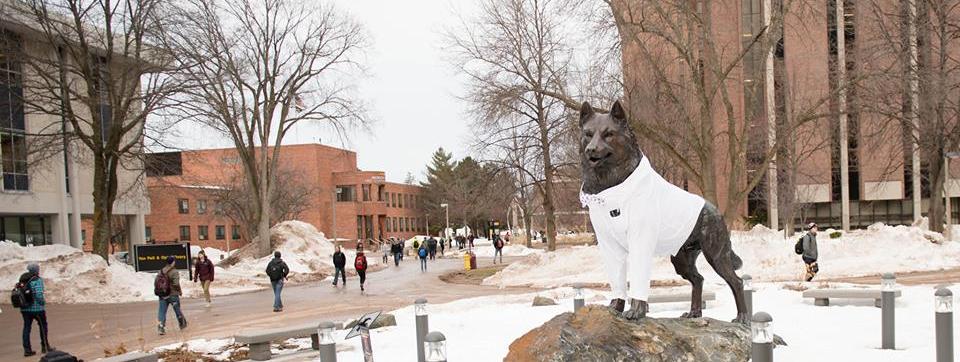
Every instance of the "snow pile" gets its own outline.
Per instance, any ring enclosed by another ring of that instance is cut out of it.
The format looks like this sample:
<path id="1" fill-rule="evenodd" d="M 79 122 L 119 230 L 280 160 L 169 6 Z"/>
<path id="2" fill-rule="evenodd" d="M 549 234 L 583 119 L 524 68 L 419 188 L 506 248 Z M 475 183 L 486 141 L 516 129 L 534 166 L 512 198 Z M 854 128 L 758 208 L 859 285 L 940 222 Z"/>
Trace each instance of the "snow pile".
<path id="1" fill-rule="evenodd" d="M 508 245 L 505 245 L 502 251 L 503 257 L 520 257 L 535 254 L 541 254 L 545 252 L 541 249 L 527 248 L 526 246 L 518 244 L 512 244 Z M 489 258 L 495 256 L 495 249 L 492 244 L 484 245 L 475 245 L 476 246 L 472 249 L 477 257 L 482 257 Z M 455 255 L 460 256 L 467 252 L 467 248 L 462 250 L 456 250 Z"/>
<path id="2" fill-rule="evenodd" d="M 960 242 L 943 241 L 942 235 L 911 226 L 890 226 L 878 223 L 863 230 L 852 231 L 836 239 L 829 239 L 830 229 L 818 233 L 818 244 L 820 271 L 818 278 L 870 275 L 886 272 L 904 272 L 938 270 L 960 266 Z M 532 255 L 509 266 L 499 273 L 484 280 L 484 285 L 554 287 L 576 282 L 589 283 L 608 283 L 602 260 L 597 246 L 565 248 L 552 253 Z M 805 266 L 792 247 L 803 234 L 797 234 L 784 239 L 781 232 L 758 226 L 747 232 L 731 232 L 733 250 L 745 261 L 739 274 L 750 274 L 755 280 L 768 281 L 800 280 Z M 680 280 L 667 256 L 655 259 L 652 276 L 653 280 Z M 697 266 L 708 281 L 720 282 L 719 278 L 703 257 L 699 257 Z"/>
<path id="3" fill-rule="evenodd" d="M 49 303 L 92 303 L 129 302 L 153 299 L 153 274 L 135 272 L 131 266 L 120 263 L 113 263 L 108 266 L 105 260 L 99 256 L 86 253 L 66 245 L 50 245 L 30 247 L 22 247 L 15 243 L 1 243 L 0 248 L 0 285 L 9 286 L 2 290 L 2 298 L 8 301 L 9 291 L 25 271 L 28 264 L 34 261 L 40 265 L 40 272 L 45 284 L 45 297 Z"/>
<path id="4" fill-rule="evenodd" d="M 933 289 L 928 286 L 902 287 L 902 297 L 897 300 L 897 350 L 881 350 L 879 333 L 861 333 L 865 331 L 875 331 L 880 322 L 879 310 L 873 306 L 873 300 L 837 300 L 828 307 L 814 306 L 811 299 L 803 299 L 800 292 L 782 289 L 779 284 L 759 283 L 754 295 L 754 310 L 768 312 L 773 316 L 772 330 L 787 342 L 789 346 L 778 346 L 775 353 L 777 361 L 931 361 L 935 359 L 934 333 L 932 313 Z M 569 287 L 532 294 L 487 296 L 429 305 L 431 330 L 441 332 L 446 336 L 448 359 L 452 361 L 490 361 L 504 358 L 514 340 L 559 314 L 573 311 L 572 291 Z M 370 330 L 373 354 L 392 360 L 412 360 L 416 354 L 414 311 L 412 306 L 388 312 L 396 317 L 398 325 Z M 720 320 L 731 320 L 737 311 L 731 294 L 725 288 L 717 291 L 717 300 L 708 304 L 703 316 Z M 343 339 L 347 331 L 337 330 L 334 336 L 340 361 L 363 361 L 360 338 Z M 224 351 L 229 351 L 233 340 L 197 340 L 185 342 L 192 349 L 216 360 L 226 360 Z M 664 303 L 650 305 L 650 316 L 657 318 L 676 317 L 688 310 L 688 303 Z M 309 339 L 292 339 L 273 346 L 274 353 L 281 352 L 279 346 L 295 346 L 303 353 L 298 360 L 315 360 L 316 352 L 309 351 Z M 586 303 L 605 305 L 609 299 L 608 293 L 586 289 Z M 530 302 L 537 295 L 554 298 L 559 304 L 554 306 L 531 307 Z M 954 314 L 954 323 L 960 323 L 960 314 Z M 178 344 L 160 348 L 177 348 Z"/>

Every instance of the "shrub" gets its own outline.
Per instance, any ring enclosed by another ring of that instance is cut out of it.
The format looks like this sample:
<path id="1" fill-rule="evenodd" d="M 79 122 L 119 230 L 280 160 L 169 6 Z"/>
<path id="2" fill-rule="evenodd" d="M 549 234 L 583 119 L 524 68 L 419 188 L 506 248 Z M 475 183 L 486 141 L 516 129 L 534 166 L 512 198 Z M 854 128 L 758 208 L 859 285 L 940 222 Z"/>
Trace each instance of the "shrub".
<path id="1" fill-rule="evenodd" d="M 841 237 L 842 236 L 842 232 L 840 231 L 835 231 L 831 233 L 830 232 L 829 237 L 832 239 L 836 239 Z"/>

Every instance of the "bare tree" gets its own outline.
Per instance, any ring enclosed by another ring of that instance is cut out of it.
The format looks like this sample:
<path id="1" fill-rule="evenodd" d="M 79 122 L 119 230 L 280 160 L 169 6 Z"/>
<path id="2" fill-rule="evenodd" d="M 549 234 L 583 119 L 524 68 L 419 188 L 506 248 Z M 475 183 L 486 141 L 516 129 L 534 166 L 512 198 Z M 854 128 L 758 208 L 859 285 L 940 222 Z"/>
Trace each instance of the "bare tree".
<path id="1" fill-rule="evenodd" d="M 565 44 L 561 21 L 565 2 L 558 0 L 485 0 L 480 3 L 479 15 L 475 18 L 465 21 L 461 28 L 449 34 L 450 47 L 455 55 L 454 62 L 469 79 L 468 94 L 464 97 L 471 105 L 470 111 L 474 118 L 474 128 L 480 135 L 481 148 L 502 143 L 510 143 L 518 137 L 530 140 L 522 143 L 536 156 L 523 161 L 536 161 L 520 165 L 516 170 L 524 173 L 535 182 L 542 193 L 542 204 L 546 218 L 546 233 L 549 243 L 548 250 L 556 250 L 556 207 L 554 203 L 555 178 L 563 164 L 558 161 L 554 151 L 571 123 L 562 102 L 548 95 L 550 93 L 563 93 L 568 81 L 568 66 L 571 60 L 570 48 Z"/>
<path id="2" fill-rule="evenodd" d="M 171 62 L 168 53 L 156 46 L 164 31 L 172 25 L 167 15 L 171 4 L 160 0 L 100 1 L 68 0 L 29 0 L 20 2 L 7 2 L 2 15 L 4 26 L 32 28 L 39 42 L 50 46 L 49 51 L 35 49 L 18 53 L 20 63 L 31 76 L 23 78 L 23 91 L 31 96 L 23 98 L 26 113 L 60 116 L 63 120 L 33 134 L 35 155 L 38 159 L 67 153 L 67 157 L 92 162 L 93 172 L 94 229 L 92 238 L 94 252 L 106 258 L 113 233 L 114 204 L 125 191 L 142 191 L 143 153 L 146 122 L 149 115 L 164 106 L 169 96 L 180 87 L 168 77 Z M 126 179 L 129 174 L 134 180 Z"/>
<path id="3" fill-rule="evenodd" d="M 239 157 L 249 189 L 255 190 L 257 234 L 260 254 L 270 253 L 270 196 L 275 188 L 282 147 L 260 147 L 282 145 L 285 136 L 298 124 L 310 122 L 329 126 L 342 135 L 346 128 L 366 122 L 361 105 L 350 95 L 350 87 L 344 85 L 345 75 L 359 68 L 357 57 L 366 43 L 361 27 L 331 7 L 304 0 L 188 0 L 183 5 L 186 22 L 170 42 L 185 69 L 177 77 L 188 86 L 180 105 L 183 117 L 209 126 L 223 133 L 233 142 Z"/>
<path id="4" fill-rule="evenodd" d="M 318 193 L 317 187 L 307 183 L 303 173 L 287 167 L 280 166 L 276 173 L 270 201 L 270 224 L 298 218 L 309 206 Z M 259 208 L 255 199 L 248 196 L 256 193 L 243 176 L 242 172 L 237 172 L 219 186 L 214 192 L 215 201 L 218 206 L 217 212 L 221 212 L 238 225 L 243 225 L 245 235 L 256 235 L 258 231 L 258 220 Z"/>

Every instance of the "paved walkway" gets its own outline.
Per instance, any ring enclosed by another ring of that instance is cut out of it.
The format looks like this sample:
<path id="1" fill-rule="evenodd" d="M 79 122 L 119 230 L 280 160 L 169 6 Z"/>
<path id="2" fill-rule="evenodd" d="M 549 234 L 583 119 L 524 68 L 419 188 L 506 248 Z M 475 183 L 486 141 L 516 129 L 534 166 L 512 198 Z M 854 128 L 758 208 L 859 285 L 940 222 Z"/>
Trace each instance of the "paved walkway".
<path id="1" fill-rule="evenodd" d="M 531 291 L 523 288 L 500 290 L 494 287 L 445 283 L 437 279 L 439 275 L 463 267 L 462 259 L 439 259 L 429 264 L 427 273 L 420 273 L 418 261 L 408 257 L 401 265 L 368 275 L 365 295 L 360 294 L 358 277 L 348 278 L 348 288 L 334 288 L 327 281 L 288 287 L 283 291 L 285 311 L 281 313 L 272 313 L 272 292 L 267 290 L 215 298 L 212 308 L 205 308 L 203 301 L 198 299 L 183 300 L 183 310 L 190 324 L 186 330 L 178 332 L 173 311 L 168 311 L 168 335 L 160 338 L 156 333 L 157 302 L 146 302 L 115 304 L 94 304 L 50 305 L 47 312 L 50 325 L 50 341 L 53 346 L 87 360 L 104 356 L 104 350 L 116 348 L 122 344 L 129 350 L 148 349 L 163 345 L 199 338 L 224 338 L 248 328 L 273 328 L 289 324 L 300 324 L 323 320 L 342 320 L 375 310 L 387 311 L 409 305 L 417 298 L 423 296 L 433 303 L 441 303 L 463 298 L 487 295 L 517 293 Z M 3 305 L 0 324 L 7 327 L 0 329 L 0 361 L 36 361 L 37 357 L 22 360 L 21 333 L 22 320 L 19 313 L 9 305 Z M 33 336 L 34 348 L 39 349 L 39 338 L 35 330 Z M 482 259 L 478 263 L 486 265 L 492 262 Z"/>
<path id="2" fill-rule="evenodd" d="M 904 285 L 925 285 L 948 284 L 955 284 L 960 283 L 960 268 L 954 268 L 937 271 L 914 272 L 904 273 L 896 273 L 897 283 Z M 828 281 L 864 284 L 880 284 L 881 274 L 876 275 L 856 277 L 826 279 Z"/>

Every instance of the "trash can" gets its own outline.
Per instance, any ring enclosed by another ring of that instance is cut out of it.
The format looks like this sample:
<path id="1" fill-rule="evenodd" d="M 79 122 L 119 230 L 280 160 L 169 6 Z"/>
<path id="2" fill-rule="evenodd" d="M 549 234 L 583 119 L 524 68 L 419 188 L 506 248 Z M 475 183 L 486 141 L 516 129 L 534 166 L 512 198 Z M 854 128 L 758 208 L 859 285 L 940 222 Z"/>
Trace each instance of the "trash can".
<path id="1" fill-rule="evenodd" d="M 475 254 L 471 251 L 472 252 L 468 252 L 468 254 L 470 257 L 470 265 L 471 269 L 477 269 L 477 259 Z"/>
<path id="2" fill-rule="evenodd" d="M 465 270 L 469 271 L 474 264 L 475 263 L 471 263 L 471 254 L 469 253 L 465 253 L 464 256 L 464 270 Z"/>

